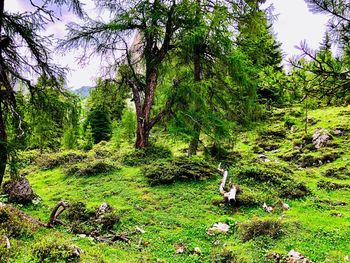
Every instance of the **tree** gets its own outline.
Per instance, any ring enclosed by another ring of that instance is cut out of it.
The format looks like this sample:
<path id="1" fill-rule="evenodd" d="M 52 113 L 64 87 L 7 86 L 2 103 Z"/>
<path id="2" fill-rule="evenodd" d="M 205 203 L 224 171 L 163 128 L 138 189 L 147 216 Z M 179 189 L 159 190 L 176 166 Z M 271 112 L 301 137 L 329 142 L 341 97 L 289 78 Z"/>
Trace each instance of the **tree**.
<path id="1" fill-rule="evenodd" d="M 90 126 L 92 134 L 94 141 L 95 144 L 98 143 L 103 140 L 109 140 L 111 136 L 112 131 L 111 126 L 111 122 L 108 110 L 105 107 L 101 106 L 97 106 L 92 108 L 88 114 L 87 121 L 87 126 Z"/>
<path id="2" fill-rule="evenodd" d="M 176 36 L 179 30 L 183 27 L 187 1 L 167 1 L 159 0 L 151 1 L 143 0 L 134 2 L 108 1 L 97 1 L 98 8 L 109 11 L 112 18 L 110 22 L 105 23 L 101 21 L 95 21 L 89 18 L 84 25 L 72 24 L 68 27 L 70 31 L 68 39 L 61 44 L 62 49 L 70 49 L 83 46 L 91 49 L 91 53 L 96 53 L 102 56 L 115 58 L 114 65 L 120 63 L 127 64 L 128 70 L 124 70 L 124 79 L 128 84 L 132 91 L 137 116 L 136 147 L 143 148 L 147 146 L 150 132 L 153 127 L 164 116 L 165 108 L 156 114 L 152 112 L 153 103 L 156 92 L 159 75 L 159 70 L 162 64 L 166 59 L 170 51 L 176 47 Z M 131 47 L 128 44 L 130 37 L 137 34 L 136 40 Z M 116 54 L 123 50 L 123 57 Z"/>
<path id="3" fill-rule="evenodd" d="M 51 63 L 49 54 L 50 54 L 49 48 L 51 45 L 50 37 L 41 36 L 40 31 L 44 29 L 47 24 L 53 22 L 56 18 L 54 13 L 49 8 L 50 3 L 59 5 L 66 4 L 75 12 L 80 15 L 83 14 L 78 0 L 53 0 L 43 1 L 40 6 L 30 2 L 36 10 L 19 13 L 10 13 L 5 10 L 5 0 L 0 0 L 0 185 L 1 185 L 5 171 L 8 155 L 8 140 L 5 119 L 6 115 L 11 114 L 13 118 L 17 119 L 18 127 L 18 134 L 21 134 L 21 117 L 17 111 L 14 85 L 20 81 L 24 83 L 32 95 L 34 91 L 30 80 L 27 76 L 28 72 L 32 72 L 38 75 L 45 75 L 51 78 L 56 79 L 65 72 L 63 70 Z M 56 89 L 60 89 L 59 84 Z"/>
<path id="4" fill-rule="evenodd" d="M 98 79 L 97 84 L 95 88 L 91 90 L 90 95 L 88 99 L 88 104 L 89 108 L 95 107 L 99 107 L 103 106 L 104 108 L 108 110 L 110 117 L 112 121 L 117 121 L 121 119 L 123 110 L 125 109 L 126 100 L 129 96 L 129 90 L 123 84 L 111 79 Z"/>
<path id="5" fill-rule="evenodd" d="M 324 97 L 335 97 L 339 96 L 344 97 L 344 94 L 347 94 L 350 86 L 350 8 L 348 0 L 304 0 L 308 5 L 310 10 L 315 13 L 325 14 L 330 16 L 328 23 L 328 30 L 324 40 L 319 50 L 314 51 L 310 49 L 305 42 L 301 43 L 300 49 L 309 62 L 304 59 L 297 59 L 291 60 L 291 64 L 297 69 L 309 73 L 310 77 L 308 85 L 304 85 L 308 87 L 309 92 L 313 92 Z M 337 45 L 341 51 L 338 56 L 334 56 L 330 48 L 331 43 Z"/>

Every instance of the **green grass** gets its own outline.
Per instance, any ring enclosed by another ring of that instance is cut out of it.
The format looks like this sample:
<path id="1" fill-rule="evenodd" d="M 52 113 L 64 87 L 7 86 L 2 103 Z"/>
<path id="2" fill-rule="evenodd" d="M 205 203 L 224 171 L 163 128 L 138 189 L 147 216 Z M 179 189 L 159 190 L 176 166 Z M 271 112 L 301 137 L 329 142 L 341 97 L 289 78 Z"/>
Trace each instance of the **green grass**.
<path id="1" fill-rule="evenodd" d="M 123 167 L 119 170 L 100 175 L 84 177 L 70 177 L 65 175 L 62 168 L 34 172 L 28 178 L 34 190 L 43 199 L 39 204 L 19 207 L 29 214 L 44 221 L 48 220 L 51 211 L 55 204 L 61 200 L 85 202 L 89 208 L 97 207 L 103 202 L 110 204 L 121 217 L 121 221 L 115 228 L 116 233 L 130 233 L 130 244 L 118 242 L 112 245 L 97 243 L 90 238 L 72 234 L 63 226 L 52 229 L 41 229 L 35 233 L 34 237 L 12 242 L 18 250 L 17 256 L 13 258 L 13 262 L 30 262 L 32 245 L 47 236 L 66 239 L 83 249 L 82 262 L 158 262 L 212 262 L 221 262 L 225 254 L 232 253 L 238 262 L 269 262 L 266 258 L 267 254 L 274 251 L 285 255 L 293 249 L 305 255 L 315 262 L 346 262 L 345 257 L 350 255 L 350 190 L 327 191 L 317 188 L 317 182 L 321 179 L 350 184 L 350 179 L 340 180 L 323 177 L 320 173 L 330 168 L 346 166 L 350 160 L 349 141 L 347 135 L 333 138 L 338 145 L 337 151 L 342 151 L 341 157 L 335 161 L 318 167 L 300 168 L 296 162 L 284 162 L 280 157 L 293 149 L 293 141 L 304 137 L 303 117 L 295 117 L 297 132 L 291 133 L 284 123 L 282 110 L 282 117 L 275 118 L 272 124 L 259 127 L 255 130 L 240 133 L 234 150 L 242 153 L 242 159 L 237 165 L 236 169 L 243 163 L 251 163 L 258 155 L 253 149 L 262 131 L 270 129 L 286 129 L 288 135 L 279 142 L 278 152 L 264 152 L 271 161 L 277 161 L 287 166 L 294 171 L 295 179 L 305 181 L 313 193 L 306 198 L 298 200 L 283 200 L 290 205 L 291 209 L 287 211 L 278 210 L 268 215 L 260 206 L 232 208 L 216 204 L 212 202 L 221 198 L 218 189 L 221 177 L 217 177 L 205 181 L 177 183 L 165 186 L 150 186 L 140 171 L 141 167 Z M 283 234 L 275 239 L 268 236 L 261 236 L 246 242 L 240 240 L 238 230 L 239 222 L 246 222 L 254 217 L 281 219 L 284 223 Z M 350 128 L 348 117 L 343 111 L 350 112 L 350 108 L 325 108 L 311 111 L 309 116 L 318 123 L 308 126 L 310 136 L 318 126 L 330 131 L 337 127 Z M 230 224 L 231 228 L 228 234 L 209 236 L 206 231 L 216 222 L 225 222 Z M 342 201 L 346 202 L 346 206 L 333 206 L 326 203 L 320 203 L 319 200 Z M 175 245 L 181 243 L 185 245 L 185 253 L 175 255 Z M 174 145 L 175 155 L 181 155 L 180 143 Z M 190 252 L 196 247 L 200 247 L 201 255 L 194 255 Z M 145 230 L 144 235 L 134 231 L 137 226 Z M 331 213 L 341 213 L 343 217 L 335 217 Z M 319 155 L 317 150 L 310 154 Z"/>

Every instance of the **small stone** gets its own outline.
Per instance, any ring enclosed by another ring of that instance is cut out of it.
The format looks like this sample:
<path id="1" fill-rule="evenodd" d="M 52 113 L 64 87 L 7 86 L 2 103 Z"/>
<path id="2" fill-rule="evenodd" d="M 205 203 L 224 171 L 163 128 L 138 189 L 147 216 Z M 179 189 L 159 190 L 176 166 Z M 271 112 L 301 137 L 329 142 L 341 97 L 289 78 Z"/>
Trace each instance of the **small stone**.
<path id="1" fill-rule="evenodd" d="M 210 228 L 209 228 L 207 233 L 212 236 L 213 235 L 221 233 L 227 233 L 229 230 L 230 226 L 228 224 L 222 223 L 216 223 Z"/>
<path id="2" fill-rule="evenodd" d="M 176 252 L 176 254 L 180 254 L 184 253 L 185 247 L 185 245 L 181 243 L 180 244 L 176 244 L 175 246 Z"/>
<path id="3" fill-rule="evenodd" d="M 200 255 L 201 253 L 201 249 L 199 247 L 195 247 L 192 251 L 192 254 L 196 255 Z"/>
<path id="4" fill-rule="evenodd" d="M 137 226 L 136 227 L 136 231 L 142 234 L 146 233 L 144 232 L 146 231 L 141 228 Z"/>

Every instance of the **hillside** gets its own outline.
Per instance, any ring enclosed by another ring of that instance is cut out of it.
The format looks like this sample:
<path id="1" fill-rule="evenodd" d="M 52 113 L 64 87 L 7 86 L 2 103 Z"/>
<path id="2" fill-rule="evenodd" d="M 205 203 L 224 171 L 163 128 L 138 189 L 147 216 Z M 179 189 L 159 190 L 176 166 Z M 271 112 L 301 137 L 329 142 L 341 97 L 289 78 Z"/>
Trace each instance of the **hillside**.
<path id="1" fill-rule="evenodd" d="M 305 116 L 300 108 L 276 109 L 265 124 L 256 124 L 253 130 L 238 132 L 234 149 L 213 158 L 207 156 L 205 163 L 203 153 L 197 158 L 191 159 L 191 165 L 186 166 L 185 145 L 163 136 L 149 152 L 134 151 L 132 145 L 125 144 L 119 149 L 113 148 L 111 143 L 101 142 L 89 152 L 65 152 L 39 155 L 36 151 L 23 152 L 20 157 L 28 162 L 23 170 L 39 198 L 33 204 L 17 207 L 31 216 L 47 223 L 53 208 L 59 201 L 64 200 L 70 203 L 81 202 L 92 212 L 104 202 L 111 206 L 120 220 L 112 226 L 114 233 L 127 235 L 129 243 L 119 239 L 111 244 L 96 241 L 91 235 L 82 233 L 78 228 L 88 228 L 88 225 L 79 225 L 78 211 L 84 216 L 82 203 L 75 212 L 64 211 L 60 218 L 67 226 L 58 225 L 52 228 L 39 228 L 34 231 L 10 238 L 11 247 L 5 262 L 61 262 L 79 260 L 83 262 L 293 262 L 271 259 L 275 257 L 286 257 L 291 250 L 295 250 L 314 262 L 348 262 L 350 254 L 350 174 L 349 170 L 350 154 L 350 126 L 349 121 L 350 107 L 333 107 L 309 111 L 307 133 L 305 135 Z M 224 202 L 218 188 L 222 175 L 214 169 L 220 162 L 228 169 L 229 177 L 242 191 L 237 194 L 237 203 L 232 207 Z M 312 142 L 312 136 L 318 127 L 327 130 L 331 138 L 324 147 L 316 149 Z M 207 230 L 219 222 L 229 224 L 229 232 L 209 235 Z M 71 243 L 83 250 L 78 260 L 69 254 Z M 266 212 L 262 207 L 264 202 L 274 208 L 271 213 Z M 284 210 L 280 203 L 288 204 L 290 209 Z M 176 163 L 167 161 L 171 154 Z M 2 219 L 0 209 L 0 225 Z"/>

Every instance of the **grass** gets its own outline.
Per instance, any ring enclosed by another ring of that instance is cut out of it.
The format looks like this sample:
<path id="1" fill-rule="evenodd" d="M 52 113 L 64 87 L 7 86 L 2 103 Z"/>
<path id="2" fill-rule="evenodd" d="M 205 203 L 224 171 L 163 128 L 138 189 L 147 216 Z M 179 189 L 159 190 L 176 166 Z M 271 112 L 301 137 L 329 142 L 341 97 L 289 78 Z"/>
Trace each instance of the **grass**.
<path id="1" fill-rule="evenodd" d="M 42 199 L 41 203 L 20 207 L 25 212 L 44 221 L 48 220 L 51 210 L 57 202 L 61 200 L 86 202 L 88 209 L 98 206 L 103 202 L 110 204 L 122 219 L 114 230 L 118 233 L 129 233 L 131 244 L 117 242 L 112 245 L 97 243 L 90 238 L 72 234 L 63 226 L 52 229 L 40 229 L 31 237 L 11 241 L 17 249 L 17 253 L 10 262 L 31 262 L 33 245 L 47 236 L 65 239 L 83 249 L 82 262 L 224 262 L 225 256 L 230 255 L 238 262 L 270 262 L 265 256 L 273 251 L 285 255 L 293 249 L 305 255 L 315 262 L 347 262 L 345 257 L 350 255 L 350 199 L 349 190 L 328 191 L 317 187 L 319 180 L 331 180 L 338 183 L 350 183 L 350 178 L 341 180 L 322 176 L 322 172 L 330 168 L 347 167 L 350 160 L 350 142 L 346 134 L 341 137 L 333 137 L 338 146 L 335 151 L 342 152 L 341 156 L 333 162 L 316 167 L 301 168 L 298 163 L 293 161 L 287 162 L 279 158 L 293 149 L 293 141 L 298 140 L 304 136 L 303 116 L 294 117 L 296 131 L 292 134 L 285 124 L 284 114 L 289 114 L 290 110 L 282 111 L 278 119 L 274 119 L 272 125 L 260 126 L 255 130 L 240 133 L 234 150 L 241 153 L 242 159 L 230 171 L 237 169 L 243 164 L 254 162 L 259 154 L 253 151 L 261 133 L 270 129 L 286 129 L 286 138 L 280 139 L 278 152 L 264 151 L 265 155 L 273 162 L 277 161 L 293 170 L 294 179 L 304 181 L 311 190 L 312 194 L 302 199 L 282 199 L 289 204 L 292 209 L 285 211 L 276 209 L 271 215 L 267 213 L 259 206 L 231 208 L 214 201 L 222 199 L 217 189 L 221 178 L 217 176 L 203 181 L 180 182 L 168 185 L 150 186 L 141 173 L 142 165 L 130 167 L 123 165 L 121 169 L 93 176 L 83 177 L 69 176 L 65 175 L 63 166 L 50 170 L 39 170 L 27 176 L 34 190 Z M 331 131 L 334 127 L 350 128 L 346 114 L 350 112 L 350 108 L 327 108 L 310 111 L 310 116 L 317 124 L 309 126 L 309 136 L 318 126 Z M 274 238 L 266 235 L 258 236 L 248 241 L 241 241 L 239 225 L 248 222 L 253 218 L 282 220 L 282 233 Z M 213 236 L 207 235 L 207 230 L 216 222 L 224 222 L 230 225 L 230 233 Z M 176 254 L 176 244 L 185 244 L 184 254 Z M 332 202 L 345 201 L 346 205 L 331 205 L 323 200 Z M 261 191 L 261 186 L 249 185 L 251 191 Z M 135 231 L 136 226 L 145 229 L 144 235 Z M 195 247 L 200 247 L 201 254 L 192 253 Z M 180 156 L 180 151 L 176 147 L 174 156 Z M 310 151 L 314 155 L 320 155 L 320 151 Z M 274 200 L 272 196 L 267 196 L 267 202 Z M 342 217 L 335 217 L 333 213 L 340 213 Z"/>

